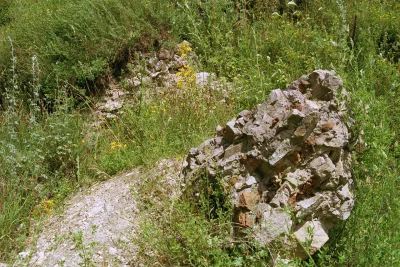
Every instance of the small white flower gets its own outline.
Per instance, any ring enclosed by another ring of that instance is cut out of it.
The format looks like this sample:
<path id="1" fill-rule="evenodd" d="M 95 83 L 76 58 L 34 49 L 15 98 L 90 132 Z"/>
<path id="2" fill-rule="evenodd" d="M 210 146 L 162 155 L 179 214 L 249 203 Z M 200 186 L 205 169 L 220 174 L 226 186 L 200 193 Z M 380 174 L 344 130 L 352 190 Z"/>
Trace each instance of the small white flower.
<path id="1" fill-rule="evenodd" d="M 272 15 L 273 18 L 280 17 L 279 13 L 277 12 L 273 12 Z"/>
<path id="2" fill-rule="evenodd" d="M 290 1 L 290 3 L 289 1 L 287 5 L 290 7 L 292 7 L 297 6 L 295 2 L 294 1 Z"/>

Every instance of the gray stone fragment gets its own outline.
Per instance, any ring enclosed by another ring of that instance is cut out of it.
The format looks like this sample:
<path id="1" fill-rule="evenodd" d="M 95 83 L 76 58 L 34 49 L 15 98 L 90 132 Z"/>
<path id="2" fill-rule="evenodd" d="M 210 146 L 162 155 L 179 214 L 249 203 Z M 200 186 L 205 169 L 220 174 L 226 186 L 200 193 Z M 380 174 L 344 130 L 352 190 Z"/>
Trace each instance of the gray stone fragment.
<path id="1" fill-rule="evenodd" d="M 213 158 L 217 158 L 218 159 L 222 157 L 224 153 L 224 151 L 223 147 L 219 147 L 217 148 L 212 152 L 212 156 Z"/>
<path id="2" fill-rule="evenodd" d="M 327 178 L 331 177 L 335 169 L 334 165 L 329 157 L 318 157 L 311 161 L 309 165 L 310 169 L 316 174 L 319 179 L 320 177 L 322 182 L 323 181 Z"/>
<path id="3" fill-rule="evenodd" d="M 264 229 L 268 229 L 268 231 L 257 231 L 255 234 L 255 238 L 261 245 L 265 245 L 271 242 L 276 239 L 280 236 L 289 234 L 292 224 L 291 218 L 289 213 L 280 208 L 274 210 L 271 206 L 267 205 L 267 210 L 262 213 L 262 217 L 261 228 Z"/>
<path id="4" fill-rule="evenodd" d="M 195 156 L 199 154 L 199 149 L 197 148 L 191 148 L 189 152 L 189 156 Z"/>
<path id="5" fill-rule="evenodd" d="M 309 254 L 313 254 L 325 244 L 329 239 L 329 237 L 323 226 L 319 220 L 311 220 L 313 221 L 308 221 L 300 228 L 294 232 L 294 236 L 295 236 L 298 242 L 302 243 L 301 246 L 302 249 L 299 249 L 296 256 L 302 259 L 307 259 Z M 304 251 L 305 248 L 308 251 Z"/>
<path id="6" fill-rule="evenodd" d="M 161 60 L 157 62 L 155 66 L 155 71 L 158 72 L 165 70 L 166 67 L 164 62 L 165 61 Z"/>
<path id="7" fill-rule="evenodd" d="M 244 118 L 244 119 L 246 122 L 250 120 L 253 114 L 252 112 L 247 110 L 244 110 L 240 112 L 237 118 L 239 119 L 240 118 Z"/>
<path id="8" fill-rule="evenodd" d="M 224 135 L 224 139 L 228 142 L 233 142 L 237 137 L 241 136 L 242 132 L 237 128 L 235 127 L 236 119 L 233 119 L 227 123 L 225 128 Z"/>
<path id="9" fill-rule="evenodd" d="M 338 195 L 341 200 L 348 200 L 353 198 L 353 194 L 351 193 L 349 189 L 349 185 L 347 184 L 345 185 L 339 190 L 338 191 Z"/>
<path id="10" fill-rule="evenodd" d="M 296 124 L 302 120 L 305 116 L 304 114 L 297 109 L 294 109 L 290 111 L 288 115 L 288 119 L 287 119 L 290 124 Z"/>
<path id="11" fill-rule="evenodd" d="M 312 94 L 316 99 L 321 100 L 328 101 L 333 99 L 336 95 L 338 89 L 342 87 L 342 81 L 340 77 L 334 76 L 329 71 L 318 70 L 313 72 L 313 73 L 309 75 L 309 80 L 311 84 L 312 88 Z"/>
<path id="12" fill-rule="evenodd" d="M 288 188 L 282 188 L 275 194 L 274 198 L 268 203 L 272 206 L 271 207 L 277 208 L 275 207 L 279 207 L 283 208 L 287 206 L 288 200 L 290 196 L 290 192 Z"/>
<path id="13" fill-rule="evenodd" d="M 171 59 L 171 54 L 172 54 L 169 50 L 163 49 L 162 48 L 159 52 L 158 57 L 159 60 L 167 60 Z"/>
<path id="14" fill-rule="evenodd" d="M 140 80 L 136 77 L 129 79 L 127 81 L 129 85 L 129 86 L 134 87 L 138 87 L 140 84 L 141 86 L 141 84 Z"/>
<path id="15" fill-rule="evenodd" d="M 320 108 L 320 106 L 315 102 L 311 100 L 307 100 L 309 99 L 305 100 L 306 106 L 307 107 L 309 111 L 313 112 L 317 112 Z"/>
<path id="16" fill-rule="evenodd" d="M 160 71 L 156 71 L 158 72 L 151 73 L 149 74 L 152 79 L 156 79 L 160 76 L 162 72 Z"/>
<path id="17" fill-rule="evenodd" d="M 277 165 L 288 153 L 292 151 L 292 148 L 289 139 L 285 139 L 281 144 L 269 158 L 269 163 L 273 166 Z"/>
<path id="18" fill-rule="evenodd" d="M 197 155 L 196 158 L 196 163 L 199 165 L 203 165 L 201 164 L 205 163 L 206 159 L 206 156 L 203 154 L 201 153 Z"/>
<path id="19" fill-rule="evenodd" d="M 239 144 L 229 146 L 225 151 L 224 159 L 228 158 L 238 153 L 242 152 L 242 149 L 243 143 L 239 143 Z"/>
<path id="20" fill-rule="evenodd" d="M 274 89 L 276 90 L 272 90 L 268 98 L 269 103 L 272 105 L 276 103 L 278 101 L 282 101 L 286 100 L 286 98 L 282 91 L 279 89 Z"/>
<path id="21" fill-rule="evenodd" d="M 304 101 L 304 97 L 302 93 L 296 90 L 287 90 L 283 91 L 283 93 L 288 100 L 292 103 L 303 103 Z"/>
<path id="22" fill-rule="evenodd" d="M 317 193 L 316 195 L 310 198 L 300 201 L 296 204 L 295 210 L 297 211 L 297 215 L 295 215 L 299 218 L 304 218 L 310 215 L 314 212 L 318 211 L 318 209 L 322 203 L 323 203 L 324 199 L 323 195 Z"/>
<path id="23" fill-rule="evenodd" d="M 249 187 L 250 186 L 257 183 L 257 181 L 255 177 L 254 176 L 250 176 L 246 181 L 246 183 Z"/>

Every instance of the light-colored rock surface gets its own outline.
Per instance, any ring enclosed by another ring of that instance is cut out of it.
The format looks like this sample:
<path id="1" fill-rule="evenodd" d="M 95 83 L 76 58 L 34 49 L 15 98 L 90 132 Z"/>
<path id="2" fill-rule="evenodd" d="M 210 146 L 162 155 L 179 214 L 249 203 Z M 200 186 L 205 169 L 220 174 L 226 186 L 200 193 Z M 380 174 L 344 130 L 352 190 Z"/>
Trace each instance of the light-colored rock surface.
<path id="1" fill-rule="evenodd" d="M 137 227 L 137 215 L 136 202 L 130 188 L 138 174 L 138 170 L 116 177 L 108 181 L 97 184 L 90 188 L 81 191 L 66 202 L 62 213 L 53 216 L 44 222 L 41 228 L 33 254 L 27 266 L 78 266 L 86 260 L 97 266 L 127 266 L 135 253 L 135 247 L 131 244 L 130 240 Z M 84 249 L 86 256 L 83 255 Z"/>
<path id="2" fill-rule="evenodd" d="M 294 233 L 295 238 L 305 246 L 307 246 L 311 255 L 313 254 L 320 248 L 329 240 L 329 235 L 328 237 L 327 231 L 323 226 L 320 221 L 316 220 L 311 220 L 313 221 L 308 221 L 304 224 L 297 230 Z M 303 248 L 298 249 L 298 255 L 301 255 L 302 258 L 306 258 L 308 256 L 305 252 Z"/>
<path id="3" fill-rule="evenodd" d="M 351 155 L 348 147 L 349 133 L 342 115 L 346 112 L 344 101 L 348 95 L 342 87 L 342 79 L 330 71 L 318 70 L 293 82 L 284 90 L 277 89 L 272 91 L 266 101 L 258 106 L 254 111 L 242 111 L 238 116 L 227 123 L 225 127 L 217 126 L 215 138 L 206 141 L 189 153 L 183 174 L 187 182 L 198 191 L 202 191 L 202 180 L 198 177 L 209 177 L 206 179 L 219 179 L 225 187 L 225 191 L 231 195 L 234 211 L 233 219 L 235 235 L 240 238 L 249 234 L 263 245 L 274 242 L 283 244 L 282 250 L 295 257 L 304 258 L 320 249 L 329 239 L 327 232 L 334 224 L 348 218 L 354 204 L 353 183 L 351 176 Z M 306 239 L 306 231 L 315 231 L 310 233 L 310 245 Z"/>
<path id="4" fill-rule="evenodd" d="M 143 182 L 150 175 L 163 176 L 164 187 L 179 188 L 178 179 L 182 163 L 176 160 L 163 160 L 152 167 L 150 172 L 143 173 L 139 168 L 80 191 L 66 201 L 61 211 L 40 222 L 34 222 L 32 243 L 26 251 L 20 253 L 19 259 L 13 266 L 46 267 L 63 266 L 67 267 L 84 266 L 134 266 L 136 251 L 136 246 L 132 241 L 138 228 L 142 216 L 137 207 L 137 199 L 135 199 L 135 188 L 137 184 Z M 172 190 L 170 194 L 171 198 L 177 197 L 180 192 Z"/>

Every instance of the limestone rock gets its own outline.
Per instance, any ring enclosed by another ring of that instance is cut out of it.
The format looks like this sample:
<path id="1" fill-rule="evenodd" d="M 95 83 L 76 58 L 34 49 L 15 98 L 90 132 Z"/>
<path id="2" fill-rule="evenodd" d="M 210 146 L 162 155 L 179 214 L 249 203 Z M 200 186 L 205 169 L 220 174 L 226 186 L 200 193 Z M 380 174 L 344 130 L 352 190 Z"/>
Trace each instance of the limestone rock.
<path id="1" fill-rule="evenodd" d="M 348 147 L 349 135 L 341 110 L 345 104 L 339 97 L 344 91 L 341 78 L 328 71 L 317 70 L 293 82 L 284 90 L 278 89 L 272 90 L 267 100 L 252 111 L 242 111 L 238 116 L 227 123 L 225 127 L 220 126 L 216 128 L 216 137 L 205 142 L 196 149 L 192 149 L 187 158 L 186 166 L 182 171 L 186 184 L 192 183 L 196 196 L 202 190 L 211 190 L 201 187 L 202 180 L 219 179 L 231 197 L 234 206 L 233 223 L 235 238 L 252 237 L 262 245 L 271 243 L 280 244 L 281 250 L 287 253 L 288 257 L 298 257 L 303 259 L 319 250 L 328 240 L 328 230 L 336 223 L 349 217 L 354 204 L 353 183 L 351 172 L 351 154 Z"/>
<path id="2" fill-rule="evenodd" d="M 327 232 L 324 228 L 320 221 L 316 220 L 311 220 L 313 221 L 308 221 L 302 225 L 299 229 L 294 232 L 294 236 L 295 236 L 297 240 L 301 242 L 300 248 L 295 252 L 297 257 L 304 259 L 308 258 L 308 254 L 312 255 L 313 254 L 326 243 L 329 239 Z"/>

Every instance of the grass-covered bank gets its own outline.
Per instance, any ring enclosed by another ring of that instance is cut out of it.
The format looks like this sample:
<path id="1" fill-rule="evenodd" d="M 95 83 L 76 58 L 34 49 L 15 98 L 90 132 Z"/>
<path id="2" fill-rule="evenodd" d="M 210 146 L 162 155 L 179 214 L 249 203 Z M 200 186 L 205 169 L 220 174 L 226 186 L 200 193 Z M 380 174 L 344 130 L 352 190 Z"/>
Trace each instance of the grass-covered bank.
<path id="1" fill-rule="evenodd" d="M 397 266 L 400 257 L 399 200 L 399 113 L 400 67 L 399 62 L 400 22 L 399 18 L 400 4 L 395 1 L 293 1 L 296 5 L 274 1 L 204 1 L 126 1 L 122 0 L 82 1 L 24 1 L 2 1 L 0 12 L 0 81 L 2 98 L 0 164 L 0 259 L 8 259 L 24 248 L 29 219 L 51 210 L 54 204 L 73 191 L 75 187 L 134 166 L 151 163 L 158 159 L 184 153 L 190 146 L 195 146 L 212 133 L 216 124 L 225 122 L 239 110 L 248 109 L 263 100 L 270 90 L 279 87 L 284 88 L 287 83 L 317 68 L 334 69 L 342 78 L 352 98 L 351 111 L 357 123 L 353 130 L 355 136 L 361 135 L 367 144 L 366 148 L 356 147 L 355 165 L 354 174 L 357 180 L 357 203 L 353 214 L 347 223 L 333 230 L 331 242 L 312 259 L 303 264 L 313 266 Z M 107 76 L 120 75 L 126 61 L 134 50 L 157 50 L 159 46 L 168 46 L 184 39 L 191 42 L 201 64 L 202 70 L 209 70 L 232 81 L 238 90 L 230 92 L 231 101 L 226 105 L 218 104 L 218 97 L 214 98 L 216 110 L 209 112 L 210 103 L 204 103 L 202 93 L 193 88 L 176 98 L 161 98 L 151 106 L 140 102 L 140 108 L 125 111 L 125 115 L 98 128 L 90 128 L 85 123 L 90 105 L 87 97 L 98 87 L 106 85 Z M 203 225 L 205 231 L 213 232 L 204 219 L 197 216 L 199 224 L 178 225 L 188 233 L 187 242 L 183 245 L 179 243 L 173 255 L 161 255 L 177 259 L 199 257 L 196 253 L 196 227 Z M 217 250 L 224 255 L 224 264 L 239 257 L 228 250 Z M 202 250 L 215 248 L 220 242 L 209 243 L 204 239 Z M 43 103 L 55 102 L 51 115 L 46 113 Z M 189 208 L 178 205 L 186 215 L 194 211 Z M 201 264 L 215 263 L 212 259 Z M 82 104 L 77 108 L 77 100 Z"/>
<path id="2" fill-rule="evenodd" d="M 107 76 L 112 75 L 114 71 L 119 72 L 122 66 L 127 63 L 130 48 L 147 46 L 151 49 L 156 40 L 160 42 L 166 37 L 166 17 L 160 10 L 165 9 L 166 4 L 156 1 L 149 4 L 145 1 L 105 0 L 97 1 L 58 1 L 54 0 L 42 1 L 8 1 L 9 5 L 5 12 L 9 19 L 2 28 L 0 32 L 0 66 L 2 70 L 0 80 L 3 86 L 2 93 L 8 88 L 15 85 L 9 83 L 11 75 L 12 64 L 16 65 L 15 70 L 22 93 L 32 94 L 31 88 L 33 76 L 40 80 L 41 96 L 51 103 L 55 99 L 56 91 L 67 83 L 83 90 L 75 90 L 74 95 L 89 95 L 106 86 Z M 33 61 L 38 61 L 38 69 L 32 70 Z M 14 61 L 10 61 L 11 48 L 13 51 Z"/>

